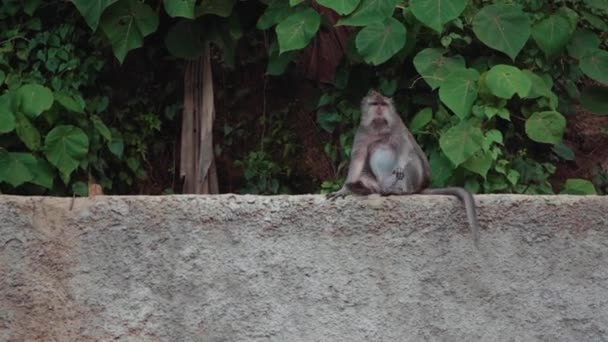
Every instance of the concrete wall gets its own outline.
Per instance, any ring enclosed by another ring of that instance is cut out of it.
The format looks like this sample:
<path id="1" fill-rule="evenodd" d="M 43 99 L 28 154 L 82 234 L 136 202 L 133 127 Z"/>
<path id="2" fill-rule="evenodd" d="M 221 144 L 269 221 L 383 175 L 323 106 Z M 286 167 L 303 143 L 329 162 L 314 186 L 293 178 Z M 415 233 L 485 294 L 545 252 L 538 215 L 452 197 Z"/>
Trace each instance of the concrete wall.
<path id="1" fill-rule="evenodd" d="M 475 250 L 460 202 L 449 197 L 431 196 L 349 198 L 330 203 L 321 196 L 287 196 L 265 197 L 224 195 L 220 196 L 104 197 L 77 199 L 70 211 L 70 199 L 0 196 L 0 341 L 94 341 L 357 341 L 608 341 L 608 197 L 574 197 L 480 196 L 476 197 L 482 230 L 480 250 Z"/>

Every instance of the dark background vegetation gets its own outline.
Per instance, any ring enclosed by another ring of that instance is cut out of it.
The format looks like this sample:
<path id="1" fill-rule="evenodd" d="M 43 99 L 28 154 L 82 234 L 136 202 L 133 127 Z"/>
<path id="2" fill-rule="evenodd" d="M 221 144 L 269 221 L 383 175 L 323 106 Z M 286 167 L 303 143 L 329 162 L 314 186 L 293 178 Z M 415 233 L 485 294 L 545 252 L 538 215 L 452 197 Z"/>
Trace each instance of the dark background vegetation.
<path id="1" fill-rule="evenodd" d="M 275 2 L 253 0 L 233 2 L 228 15 L 203 14 L 195 20 L 167 15 L 163 1 L 141 2 L 157 15 L 159 25 L 144 38 L 142 47 L 130 49 L 122 61 L 103 21 L 112 21 L 102 16 L 100 27 L 94 29 L 73 1 L 3 1 L 0 11 L 0 192 L 9 194 L 86 195 L 89 176 L 93 176 L 107 194 L 163 194 L 179 192 L 178 168 L 184 69 L 188 59 L 168 47 L 167 37 L 179 22 L 189 20 L 208 28 L 213 24 L 220 33 L 238 27 L 239 34 L 227 37 L 189 37 L 211 43 L 216 111 L 214 139 L 220 191 L 246 193 L 314 193 L 338 189 L 345 174 L 352 137 L 358 122 L 358 103 L 367 90 L 374 87 L 395 98 L 405 123 L 419 125 L 414 133 L 430 157 L 436 185 L 460 184 L 478 193 L 606 193 L 608 189 L 608 119 L 606 83 L 584 70 L 582 47 L 598 52 L 600 73 L 608 70 L 606 59 L 608 6 L 605 1 L 468 1 L 466 9 L 437 32 L 411 14 L 412 1 L 396 1 L 391 16 L 407 28 L 407 42 L 379 64 L 355 42 L 360 25 L 333 26 L 340 15 L 312 1 L 292 1 L 293 6 L 273 16 L 272 25 L 259 25 Z M 528 15 L 531 27 L 552 15 L 569 20 L 567 39 L 554 52 L 548 53 L 532 35 L 514 60 L 490 46 L 474 33 L 475 16 L 486 6 L 513 2 Z M 414 59 L 426 48 L 444 48 L 446 58 L 460 58 L 482 75 L 475 104 L 464 115 L 457 115 L 426 82 Z M 500 100 L 483 85 L 485 74 L 495 65 L 508 65 L 533 72 L 547 81 L 551 94 L 535 97 L 516 96 Z M 274 25 L 310 7 L 322 16 L 321 25 L 305 47 L 295 47 L 280 56 L 276 55 L 277 37 Z M 464 127 L 488 144 L 471 155 L 465 151 L 467 161 L 457 165 L 440 142 L 455 127 Z M 526 131 L 526 125 L 534 113 L 552 111 L 566 118 L 566 127 L 551 143 L 539 141 Z M 44 99 L 44 90 L 23 86 L 37 84 L 53 91 L 53 103 L 28 110 L 21 101 Z M 133 0 L 121 0 L 106 7 L 103 15 L 111 15 L 114 7 Z M 499 141 L 488 138 L 494 129 L 501 135 Z M 85 151 L 77 148 L 85 135 L 87 142 Z M 197 44 L 186 41 L 177 43 L 190 48 Z M 560 100 L 553 107 L 550 102 L 553 94 Z M 488 113 L 505 110 L 505 116 Z M 59 136 L 66 145 L 53 140 Z M 424 109 L 432 116 L 425 119 Z"/>

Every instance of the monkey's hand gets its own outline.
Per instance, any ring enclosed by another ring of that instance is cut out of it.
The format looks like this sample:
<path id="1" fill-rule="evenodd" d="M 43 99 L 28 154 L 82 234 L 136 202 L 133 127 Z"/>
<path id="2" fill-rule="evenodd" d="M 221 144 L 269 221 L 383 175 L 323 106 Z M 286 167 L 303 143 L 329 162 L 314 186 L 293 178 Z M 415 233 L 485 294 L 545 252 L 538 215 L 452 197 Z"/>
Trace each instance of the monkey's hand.
<path id="1" fill-rule="evenodd" d="M 405 177 L 405 171 L 403 168 L 397 167 L 392 172 L 392 174 L 394 174 L 397 180 L 403 180 Z"/>
<path id="2" fill-rule="evenodd" d="M 344 185 L 341 189 L 335 192 L 330 193 L 326 194 L 326 198 L 332 201 L 333 201 L 338 198 L 343 198 L 347 195 L 353 193 L 345 186 Z"/>

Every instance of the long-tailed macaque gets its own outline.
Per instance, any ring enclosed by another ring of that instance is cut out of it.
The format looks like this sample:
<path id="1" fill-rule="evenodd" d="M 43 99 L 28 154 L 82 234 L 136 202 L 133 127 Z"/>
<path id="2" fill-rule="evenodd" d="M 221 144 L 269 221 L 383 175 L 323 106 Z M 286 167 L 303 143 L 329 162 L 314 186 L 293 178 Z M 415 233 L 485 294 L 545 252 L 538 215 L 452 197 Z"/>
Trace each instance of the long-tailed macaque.
<path id="1" fill-rule="evenodd" d="M 469 191 L 459 187 L 437 188 L 432 189 L 427 188 L 430 184 L 430 167 L 426 156 L 412 135 L 396 112 L 392 99 L 373 90 L 362 100 L 361 107 L 362 114 L 360 125 L 355 135 L 347 178 L 343 186 L 339 191 L 328 194 L 327 197 L 332 200 L 352 193 L 363 195 L 375 193 L 383 195 L 429 194 L 452 195 L 457 197 L 464 203 L 469 223 L 472 230 L 475 246 L 478 247 L 479 233 L 479 227 L 473 197 Z"/>

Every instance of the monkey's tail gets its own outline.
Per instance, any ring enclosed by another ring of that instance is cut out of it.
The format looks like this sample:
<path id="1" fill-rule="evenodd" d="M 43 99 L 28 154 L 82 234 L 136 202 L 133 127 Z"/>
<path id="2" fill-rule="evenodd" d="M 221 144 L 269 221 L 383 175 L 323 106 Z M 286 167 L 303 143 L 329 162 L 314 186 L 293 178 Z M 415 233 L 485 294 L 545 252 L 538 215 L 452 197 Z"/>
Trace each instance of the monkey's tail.
<path id="1" fill-rule="evenodd" d="M 420 194 L 439 195 L 452 195 L 460 199 L 463 203 L 465 207 L 467 218 L 473 234 L 474 242 L 476 248 L 479 248 L 479 226 L 476 213 L 475 204 L 472 194 L 464 188 L 456 187 L 448 187 L 444 188 L 428 188 L 423 190 Z"/>

